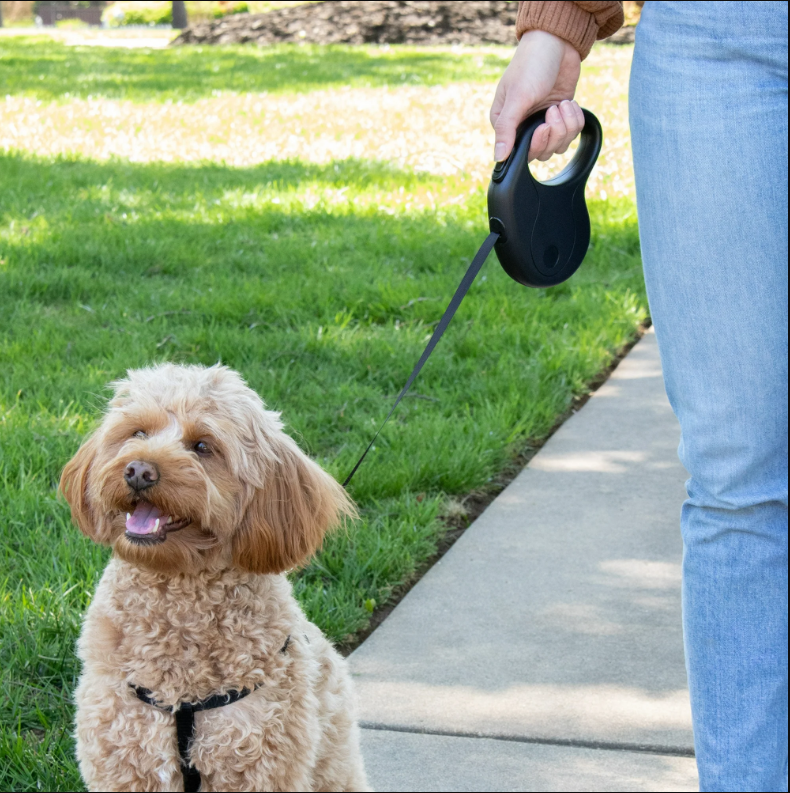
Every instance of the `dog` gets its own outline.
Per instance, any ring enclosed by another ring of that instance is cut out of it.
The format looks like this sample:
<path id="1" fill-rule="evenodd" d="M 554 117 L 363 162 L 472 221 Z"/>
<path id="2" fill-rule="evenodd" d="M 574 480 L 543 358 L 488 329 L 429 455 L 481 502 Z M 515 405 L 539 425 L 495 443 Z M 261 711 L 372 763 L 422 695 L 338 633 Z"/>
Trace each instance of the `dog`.
<path id="1" fill-rule="evenodd" d="M 283 429 L 279 414 L 269 410 L 237 373 L 221 365 L 209 367 L 163 364 L 130 372 L 118 382 L 103 421 L 64 468 L 60 485 L 77 527 L 92 540 L 112 547 L 112 555 L 87 612 L 77 648 L 83 667 L 75 697 L 77 757 L 85 783 L 92 791 L 369 791 L 360 750 L 350 677 L 345 661 L 302 612 L 283 573 L 305 562 L 319 547 L 326 532 L 356 513 L 342 486 L 305 455 Z"/>

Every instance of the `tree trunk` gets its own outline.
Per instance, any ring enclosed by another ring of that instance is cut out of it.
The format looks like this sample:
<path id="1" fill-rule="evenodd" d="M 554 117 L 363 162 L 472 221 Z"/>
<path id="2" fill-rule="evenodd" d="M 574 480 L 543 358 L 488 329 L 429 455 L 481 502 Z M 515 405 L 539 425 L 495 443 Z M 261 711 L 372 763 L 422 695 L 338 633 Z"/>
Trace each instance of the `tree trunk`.
<path id="1" fill-rule="evenodd" d="M 2 3 L 0 0 L 0 28 L 4 27 L 3 26 L 2 7 Z"/>
<path id="2" fill-rule="evenodd" d="M 187 27 L 187 14 L 185 2 L 181 1 L 173 0 L 172 5 L 172 27 L 178 29 L 183 29 Z"/>

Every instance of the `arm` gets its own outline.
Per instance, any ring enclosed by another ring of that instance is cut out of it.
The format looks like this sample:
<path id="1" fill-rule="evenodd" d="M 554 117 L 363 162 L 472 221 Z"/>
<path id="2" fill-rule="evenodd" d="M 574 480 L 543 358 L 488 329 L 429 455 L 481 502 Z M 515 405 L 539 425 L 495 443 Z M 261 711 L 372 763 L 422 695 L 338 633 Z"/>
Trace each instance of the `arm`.
<path id="1" fill-rule="evenodd" d="M 586 57 L 594 41 L 609 36 L 621 26 L 623 21 L 622 3 L 607 0 L 571 2 L 545 1 L 539 2 L 520 2 L 515 31 L 520 40 L 513 58 L 498 85 L 489 117 L 496 133 L 495 160 L 500 161 L 506 158 L 512 149 L 518 124 L 535 110 L 547 107 L 546 122 L 535 131 L 530 148 L 529 159 L 547 160 L 555 153 L 563 153 L 583 127 L 583 116 L 580 107 L 573 99 L 580 72 L 581 60 Z"/>

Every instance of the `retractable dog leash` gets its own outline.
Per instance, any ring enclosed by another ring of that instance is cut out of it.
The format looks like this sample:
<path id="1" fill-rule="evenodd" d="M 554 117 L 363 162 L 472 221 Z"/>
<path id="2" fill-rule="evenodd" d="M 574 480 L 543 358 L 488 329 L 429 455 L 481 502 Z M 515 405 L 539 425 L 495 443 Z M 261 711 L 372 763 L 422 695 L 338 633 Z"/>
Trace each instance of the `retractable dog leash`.
<path id="1" fill-rule="evenodd" d="M 519 126 L 513 150 L 507 159 L 496 164 L 488 191 L 489 234 L 476 253 L 422 354 L 383 422 L 343 483 L 343 488 L 348 485 L 397 407 L 410 388 L 439 341 L 493 248 L 505 272 L 518 283 L 532 288 L 544 288 L 560 284 L 572 276 L 582 263 L 590 242 L 590 221 L 584 195 L 585 186 L 602 146 L 602 129 L 598 120 L 590 111 L 583 109 L 585 122 L 577 151 L 570 163 L 556 176 L 545 182 L 536 181 L 528 168 L 528 153 L 533 133 L 545 120 L 545 110 L 533 114 Z"/>

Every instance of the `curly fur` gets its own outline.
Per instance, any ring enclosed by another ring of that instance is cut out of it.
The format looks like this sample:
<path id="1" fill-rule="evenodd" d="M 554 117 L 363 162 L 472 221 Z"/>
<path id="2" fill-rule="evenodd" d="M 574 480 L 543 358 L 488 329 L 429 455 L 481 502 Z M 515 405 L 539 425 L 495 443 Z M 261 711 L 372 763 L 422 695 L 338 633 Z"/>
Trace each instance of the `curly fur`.
<path id="1" fill-rule="evenodd" d="M 164 365 L 133 372 L 118 384 L 103 422 L 64 469 L 61 485 L 79 529 L 96 541 L 111 545 L 114 550 L 86 616 L 77 651 L 84 665 L 77 692 L 77 753 L 83 778 L 91 791 L 183 791 L 173 714 L 139 701 L 129 684 L 148 689 L 159 704 L 172 706 L 246 688 L 254 692 L 236 703 L 198 713 L 189 757 L 201 774 L 203 791 L 368 790 L 361 757 L 349 674 L 345 662 L 301 612 L 283 572 L 305 561 L 319 547 L 325 532 L 354 511 L 343 490 L 283 432 L 279 417 L 229 368 Z M 153 544 L 143 544 L 126 532 L 126 515 L 142 497 L 164 513 L 192 521 Z M 134 459 L 155 464 L 160 480 L 141 494 L 126 484 L 123 470 Z M 195 453 L 197 442 L 207 444 L 210 455 Z"/>

